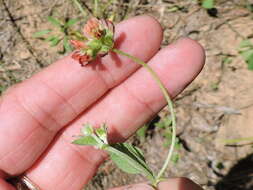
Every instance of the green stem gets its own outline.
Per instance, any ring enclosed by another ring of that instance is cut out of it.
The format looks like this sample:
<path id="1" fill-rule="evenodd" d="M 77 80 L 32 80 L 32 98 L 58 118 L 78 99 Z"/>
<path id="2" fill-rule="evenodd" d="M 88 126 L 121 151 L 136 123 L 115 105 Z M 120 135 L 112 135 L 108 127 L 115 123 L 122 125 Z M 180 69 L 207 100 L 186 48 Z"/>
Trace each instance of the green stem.
<path id="1" fill-rule="evenodd" d="M 94 9 L 93 13 L 95 17 L 98 17 L 98 5 L 99 7 L 98 3 L 99 5 L 98 0 L 94 0 Z"/>
<path id="2" fill-rule="evenodd" d="M 163 94 L 168 104 L 169 109 L 171 114 L 172 122 L 172 139 L 169 152 L 167 157 L 162 168 L 156 177 L 156 183 L 158 183 L 164 173 L 167 168 L 170 161 L 175 147 L 176 137 L 176 119 L 175 112 L 174 110 L 172 101 L 166 88 L 160 79 L 158 75 L 154 71 L 151 67 L 141 60 L 120 50 L 118 49 L 112 49 L 112 51 L 121 55 L 125 56 L 129 58 L 135 62 L 141 65 L 148 70 L 149 73 L 151 74 L 153 78 L 157 83 Z"/>
<path id="3" fill-rule="evenodd" d="M 73 0 L 73 1 L 76 5 L 85 18 L 87 17 L 87 14 L 80 3 L 79 0 Z"/>
<path id="4" fill-rule="evenodd" d="M 221 140 L 225 143 L 228 144 L 233 144 L 238 143 L 244 141 L 253 141 L 253 137 L 246 137 L 244 138 L 230 139 Z"/>

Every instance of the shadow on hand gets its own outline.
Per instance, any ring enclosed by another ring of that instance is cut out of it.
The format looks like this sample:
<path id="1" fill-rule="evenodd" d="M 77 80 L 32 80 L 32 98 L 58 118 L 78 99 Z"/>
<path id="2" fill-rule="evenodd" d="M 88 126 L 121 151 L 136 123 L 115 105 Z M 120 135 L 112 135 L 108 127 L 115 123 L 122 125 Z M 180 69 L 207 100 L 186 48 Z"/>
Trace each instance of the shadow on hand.
<path id="1" fill-rule="evenodd" d="M 98 57 L 97 59 L 92 62 L 94 63 L 89 65 L 92 67 L 93 70 L 99 69 L 97 70 L 108 70 L 108 69 L 102 62 L 103 57 Z M 120 49 L 120 48 L 122 44 L 126 39 L 127 38 L 126 33 L 123 32 L 118 35 L 118 36 L 115 40 L 115 46 L 114 48 Z M 116 53 L 111 51 L 107 56 L 110 56 L 113 63 L 118 67 L 120 67 L 122 65 L 122 61 Z"/>

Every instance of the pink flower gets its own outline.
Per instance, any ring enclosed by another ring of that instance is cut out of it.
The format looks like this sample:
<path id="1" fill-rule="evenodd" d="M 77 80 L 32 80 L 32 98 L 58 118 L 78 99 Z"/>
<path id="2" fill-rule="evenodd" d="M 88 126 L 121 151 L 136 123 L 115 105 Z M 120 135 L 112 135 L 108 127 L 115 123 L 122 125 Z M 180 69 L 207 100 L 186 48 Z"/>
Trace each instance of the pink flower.
<path id="1" fill-rule="evenodd" d="M 86 54 L 82 54 L 78 51 L 75 51 L 72 55 L 71 57 L 75 60 L 76 60 L 82 65 L 80 66 L 85 66 L 87 64 L 91 61 L 92 61 L 92 57 Z"/>
<path id="2" fill-rule="evenodd" d="M 97 39 L 101 37 L 103 33 L 103 32 L 100 28 L 99 26 L 100 24 L 98 19 L 96 18 L 91 18 L 84 27 L 83 30 L 84 35 L 89 39 L 90 38 L 97 38 Z"/>
<path id="3" fill-rule="evenodd" d="M 92 57 L 88 55 L 88 54 L 84 51 L 88 48 L 84 42 L 76 40 L 70 40 L 71 45 L 76 49 L 72 55 L 71 57 L 75 60 L 76 60 L 82 65 L 80 66 L 84 66 L 89 63 L 92 59 Z"/>
<path id="4" fill-rule="evenodd" d="M 76 40 L 70 40 L 71 45 L 76 49 L 80 50 L 83 49 L 87 48 L 87 47 L 84 42 Z"/>
<path id="5" fill-rule="evenodd" d="M 84 27 L 83 30 L 83 34 L 76 32 L 75 39 L 70 40 L 71 45 L 75 48 L 75 50 L 71 57 L 75 60 L 77 60 L 83 67 L 98 56 L 103 56 L 105 55 L 113 48 L 114 44 L 114 27 L 113 23 L 107 20 L 101 19 L 103 20 L 99 20 L 96 18 L 91 18 Z M 83 35 L 84 37 L 81 36 Z"/>
<path id="6" fill-rule="evenodd" d="M 88 39 L 93 38 L 98 39 L 102 37 L 102 35 L 104 35 L 105 30 L 108 30 L 114 33 L 114 26 L 112 22 L 108 20 L 103 19 L 99 20 L 97 18 L 93 17 L 94 18 L 89 19 L 86 25 L 84 26 L 83 31 L 84 34 Z"/>

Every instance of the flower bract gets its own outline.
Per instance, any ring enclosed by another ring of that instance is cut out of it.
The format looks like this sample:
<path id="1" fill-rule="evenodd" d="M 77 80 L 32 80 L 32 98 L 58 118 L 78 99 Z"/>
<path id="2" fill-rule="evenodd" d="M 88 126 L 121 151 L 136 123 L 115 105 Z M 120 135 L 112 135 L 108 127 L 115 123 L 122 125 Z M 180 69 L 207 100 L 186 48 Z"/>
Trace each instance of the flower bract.
<path id="1" fill-rule="evenodd" d="M 73 33 L 73 39 L 68 40 L 74 48 L 75 50 L 72 55 L 71 57 L 76 60 L 83 66 L 84 66 L 99 56 L 103 56 L 107 54 L 114 46 L 114 25 L 111 21 L 102 19 L 100 20 L 96 18 L 92 18 L 87 21 L 87 22 L 83 29 L 82 33 L 78 32 Z"/>

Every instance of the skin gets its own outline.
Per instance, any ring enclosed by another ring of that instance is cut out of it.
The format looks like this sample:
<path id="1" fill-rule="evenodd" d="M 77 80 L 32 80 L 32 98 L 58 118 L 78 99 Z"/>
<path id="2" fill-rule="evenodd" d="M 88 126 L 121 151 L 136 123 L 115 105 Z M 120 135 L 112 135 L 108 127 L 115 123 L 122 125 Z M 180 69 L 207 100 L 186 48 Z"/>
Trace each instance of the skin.
<path id="1" fill-rule="evenodd" d="M 123 141 L 133 134 L 137 129 L 150 119 L 166 105 L 165 101 L 160 90 L 147 71 L 126 58 L 110 53 L 110 54 L 83 67 L 69 56 L 59 60 L 31 78 L 9 89 L 0 100 L 0 189 L 7 190 L 15 189 L 4 181 L 10 176 L 15 176 L 23 173 L 43 190 L 79 190 L 93 177 L 99 166 L 106 158 L 106 154 L 102 151 L 87 147 L 72 145 L 71 143 L 80 132 L 81 125 L 87 122 L 98 127 L 102 123 L 106 123 L 109 127 L 109 142 L 116 142 Z M 116 47 L 147 62 L 158 74 L 173 98 L 180 93 L 200 72 L 204 64 L 205 57 L 203 48 L 195 41 L 185 38 L 160 50 L 159 50 L 163 36 L 161 26 L 154 18 L 147 16 L 139 16 L 122 22 L 116 26 Z M 184 179 L 171 179 L 158 185 L 161 190 L 169 189 L 180 190 L 199 190 L 199 187 Z M 132 185 L 132 189 L 151 189 L 146 185 Z M 120 190 L 126 187 L 115 188 Z"/>

